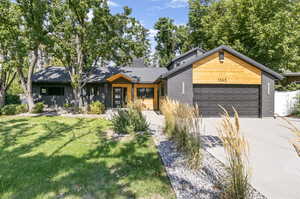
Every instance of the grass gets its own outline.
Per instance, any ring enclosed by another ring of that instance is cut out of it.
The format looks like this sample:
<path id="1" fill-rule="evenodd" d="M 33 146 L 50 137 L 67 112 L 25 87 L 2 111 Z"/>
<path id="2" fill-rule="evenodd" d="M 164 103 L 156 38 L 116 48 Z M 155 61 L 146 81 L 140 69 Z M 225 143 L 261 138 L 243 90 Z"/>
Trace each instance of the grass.
<path id="1" fill-rule="evenodd" d="M 175 198 L 154 144 L 148 135 L 131 135 L 127 138 L 115 139 L 109 136 L 111 122 L 99 119 L 86 119 L 55 117 L 0 117 L 0 199 L 43 199 L 62 198 L 71 199 L 84 198 L 88 199 L 105 198 L 113 199 L 138 198 L 153 198 L 157 199 L 166 198 Z"/>
<path id="2" fill-rule="evenodd" d="M 164 131 L 167 135 L 173 139 L 177 146 L 179 150 L 185 153 L 187 158 L 189 167 L 192 169 L 196 169 L 200 168 L 202 160 L 202 148 L 201 141 L 200 137 L 202 128 L 202 120 L 199 114 L 199 111 L 197 107 L 195 107 L 177 102 L 177 101 L 166 98 L 166 99 L 162 101 L 161 107 L 161 111 L 165 118 L 165 126 Z"/>
<path id="3" fill-rule="evenodd" d="M 299 157 L 300 157 L 300 129 L 297 127 L 290 121 L 286 118 L 285 117 L 281 117 L 287 124 L 287 126 L 284 126 L 288 129 L 296 136 L 296 138 L 292 140 L 290 140 L 291 143 L 294 147 Z"/>
<path id="4" fill-rule="evenodd" d="M 238 113 L 234 109 L 234 118 L 232 122 L 230 116 L 226 110 L 222 108 L 224 112 L 220 126 L 218 128 L 219 136 L 223 143 L 224 148 L 227 156 L 227 160 L 229 164 L 228 167 L 228 175 L 224 182 L 224 193 L 222 198 L 231 199 L 246 199 L 251 197 L 249 181 L 249 172 L 247 166 L 249 149 L 248 148 L 248 143 L 244 136 L 240 133 L 240 126 Z"/>

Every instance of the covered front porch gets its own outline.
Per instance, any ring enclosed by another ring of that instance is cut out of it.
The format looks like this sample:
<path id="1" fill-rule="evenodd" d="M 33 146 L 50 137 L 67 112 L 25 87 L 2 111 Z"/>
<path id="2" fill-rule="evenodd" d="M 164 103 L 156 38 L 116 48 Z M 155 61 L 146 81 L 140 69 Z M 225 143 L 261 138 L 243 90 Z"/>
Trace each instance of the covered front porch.
<path id="1" fill-rule="evenodd" d="M 157 110 L 158 108 L 159 94 L 159 84 L 157 83 L 138 83 L 136 82 L 131 78 L 123 74 L 117 74 L 108 78 L 107 80 L 111 86 L 111 96 L 106 97 L 111 98 L 111 102 L 112 108 L 122 108 L 127 106 L 127 104 L 136 100 L 141 100 L 146 110 Z"/>

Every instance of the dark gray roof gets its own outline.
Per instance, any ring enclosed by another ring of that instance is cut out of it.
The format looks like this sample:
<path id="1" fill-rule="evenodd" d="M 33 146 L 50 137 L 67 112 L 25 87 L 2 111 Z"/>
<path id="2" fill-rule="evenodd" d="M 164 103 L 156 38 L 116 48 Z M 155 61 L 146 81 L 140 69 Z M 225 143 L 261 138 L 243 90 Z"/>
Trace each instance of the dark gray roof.
<path id="1" fill-rule="evenodd" d="M 183 70 L 188 67 L 189 67 L 194 63 L 211 55 L 215 53 L 223 50 L 228 52 L 232 54 L 246 62 L 256 67 L 278 79 L 283 79 L 284 77 L 280 74 L 261 64 L 242 54 L 236 51 L 229 47 L 222 45 L 218 47 L 203 54 L 189 61 L 178 67 L 171 70 L 163 75 L 162 78 L 166 78 L 175 73 L 179 71 Z"/>
<path id="2" fill-rule="evenodd" d="M 166 68 L 143 67 L 99 67 L 94 70 L 89 77 L 88 83 L 105 82 L 107 81 L 105 80 L 113 75 L 121 73 L 133 79 L 133 82 L 144 83 L 153 83 L 163 74 L 167 72 Z M 71 81 L 70 77 L 68 73 L 64 67 L 50 67 L 33 74 L 33 82 L 38 83 L 70 83 Z"/>
<path id="3" fill-rule="evenodd" d="M 300 72 L 287 72 L 283 74 L 283 76 L 290 77 L 300 76 Z"/>
<path id="4" fill-rule="evenodd" d="M 42 70 L 35 73 L 34 72 L 33 78 L 33 82 L 46 83 L 70 83 L 71 81 L 70 77 L 68 73 L 65 69 L 64 67 L 49 67 L 47 68 Z"/>
<path id="5" fill-rule="evenodd" d="M 207 52 L 201 48 L 197 47 L 195 48 L 194 48 L 178 56 L 171 60 L 173 61 L 170 62 L 174 62 L 179 59 L 186 56 L 187 55 L 195 51 L 201 51 L 203 53 Z"/>
<path id="6" fill-rule="evenodd" d="M 199 51 L 203 53 L 207 52 L 201 48 L 197 47 L 195 48 L 194 48 L 176 57 L 172 59 L 170 63 L 167 63 L 169 64 L 165 67 L 169 68 L 169 66 L 178 60 L 190 54 L 191 53 L 193 53 L 195 51 Z"/>

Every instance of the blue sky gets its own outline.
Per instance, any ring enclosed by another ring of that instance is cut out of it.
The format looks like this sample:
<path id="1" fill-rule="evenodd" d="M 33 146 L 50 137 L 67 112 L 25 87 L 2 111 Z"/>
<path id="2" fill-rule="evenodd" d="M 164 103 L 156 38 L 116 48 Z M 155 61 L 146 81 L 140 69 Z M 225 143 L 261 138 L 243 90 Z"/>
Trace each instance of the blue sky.
<path id="1" fill-rule="evenodd" d="M 112 12 L 116 13 L 117 12 L 121 12 L 123 7 L 127 6 L 132 9 L 132 16 L 136 17 L 150 32 L 150 36 L 151 42 L 154 48 L 153 37 L 155 33 L 153 27 L 155 23 L 159 17 L 169 17 L 174 19 L 175 24 L 186 24 L 188 20 L 188 0 L 111 0 L 109 2 Z"/>

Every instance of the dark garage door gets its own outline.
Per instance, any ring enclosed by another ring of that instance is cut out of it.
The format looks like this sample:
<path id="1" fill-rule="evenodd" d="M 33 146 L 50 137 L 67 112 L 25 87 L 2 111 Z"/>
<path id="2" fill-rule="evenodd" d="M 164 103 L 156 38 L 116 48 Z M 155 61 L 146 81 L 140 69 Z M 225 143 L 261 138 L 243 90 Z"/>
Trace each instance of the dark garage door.
<path id="1" fill-rule="evenodd" d="M 260 85 L 213 85 L 193 84 L 194 96 L 194 100 L 193 98 L 194 103 L 198 105 L 201 113 L 204 116 L 219 116 L 222 111 L 218 105 L 220 105 L 227 109 L 231 116 L 233 112 L 232 110 L 232 106 L 237 110 L 240 116 L 249 117 L 260 117 Z"/>

